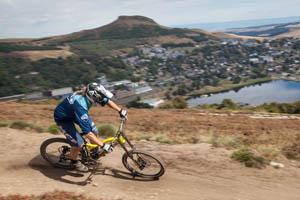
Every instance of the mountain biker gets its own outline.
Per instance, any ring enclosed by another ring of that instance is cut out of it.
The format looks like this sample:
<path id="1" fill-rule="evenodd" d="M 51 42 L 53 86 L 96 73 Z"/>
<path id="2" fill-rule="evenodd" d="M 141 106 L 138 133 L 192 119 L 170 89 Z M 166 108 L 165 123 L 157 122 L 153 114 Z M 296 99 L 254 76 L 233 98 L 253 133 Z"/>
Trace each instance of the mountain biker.
<path id="1" fill-rule="evenodd" d="M 114 96 L 111 92 L 107 90 L 101 85 L 97 83 L 90 83 L 80 91 L 78 91 L 70 95 L 61 102 L 56 108 L 54 112 L 54 119 L 57 124 L 66 137 L 68 142 L 71 146 L 71 166 L 79 171 L 84 172 L 88 172 L 88 167 L 78 160 L 78 156 L 81 146 L 84 142 L 83 139 L 77 131 L 75 127 L 75 123 L 78 124 L 82 131 L 84 136 L 85 136 L 89 139 L 91 143 L 96 144 L 103 149 L 108 152 L 112 152 L 112 147 L 109 145 L 105 145 L 97 138 L 98 130 L 89 114 L 88 115 L 88 110 L 95 104 L 103 106 L 107 105 L 114 110 L 118 112 L 121 118 L 127 118 L 127 111 L 122 109 L 110 99 Z"/>

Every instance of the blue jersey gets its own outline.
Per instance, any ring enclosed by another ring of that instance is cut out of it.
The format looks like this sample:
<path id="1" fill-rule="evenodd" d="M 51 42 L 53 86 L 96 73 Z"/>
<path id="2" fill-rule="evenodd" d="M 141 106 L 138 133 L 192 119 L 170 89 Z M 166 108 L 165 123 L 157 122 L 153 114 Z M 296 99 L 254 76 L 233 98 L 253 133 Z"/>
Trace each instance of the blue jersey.
<path id="1" fill-rule="evenodd" d="M 81 95 L 71 94 L 60 103 L 56 108 L 54 112 L 54 118 L 57 123 L 73 122 L 78 124 L 80 127 L 83 133 L 86 134 L 90 132 L 94 132 L 94 130 L 95 126 L 90 117 L 88 114 L 88 110 L 89 110 L 91 106 L 88 102 L 86 97 Z M 105 98 L 104 101 L 106 103 L 109 101 L 108 98 Z"/>

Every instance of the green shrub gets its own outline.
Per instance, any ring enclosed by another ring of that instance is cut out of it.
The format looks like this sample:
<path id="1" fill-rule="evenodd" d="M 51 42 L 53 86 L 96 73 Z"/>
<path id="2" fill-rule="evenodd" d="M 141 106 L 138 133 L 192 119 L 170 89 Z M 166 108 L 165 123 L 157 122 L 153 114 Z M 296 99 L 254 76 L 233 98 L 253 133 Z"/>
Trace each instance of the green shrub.
<path id="1" fill-rule="evenodd" d="M 224 143 L 224 147 L 228 149 L 235 149 L 240 147 L 240 145 L 237 141 L 233 140 L 235 139 L 227 138 Z"/>
<path id="2" fill-rule="evenodd" d="M 12 128 L 22 130 L 26 129 L 33 130 L 36 132 L 40 133 L 44 131 L 45 130 L 41 127 L 37 125 L 35 125 L 22 121 L 15 121 L 11 123 L 10 128 Z"/>
<path id="3" fill-rule="evenodd" d="M 300 142 L 296 143 L 295 143 L 291 145 L 287 146 L 282 149 L 283 154 L 289 159 L 296 160 L 300 160 L 300 145 L 298 143 Z"/>
<path id="4" fill-rule="evenodd" d="M 266 163 L 266 161 L 264 157 L 255 155 L 251 150 L 244 148 L 243 148 L 239 150 L 234 152 L 233 153 L 231 157 L 236 160 L 241 162 L 245 164 L 245 166 L 250 167 L 254 167 L 259 168 L 263 167 Z"/>
<path id="5" fill-rule="evenodd" d="M 30 124 L 26 122 L 22 121 L 14 121 L 10 126 L 10 128 L 17 129 L 18 129 L 22 130 L 27 128 L 30 127 Z"/>
<path id="6" fill-rule="evenodd" d="M 127 108 L 145 108 L 149 109 L 154 107 L 152 106 L 147 103 L 139 102 L 135 100 L 136 101 L 131 101 L 127 104 L 126 105 Z"/>
<path id="7" fill-rule="evenodd" d="M 219 141 L 218 137 L 214 136 L 209 140 L 209 143 L 214 147 L 221 147 L 222 146 Z"/>
<path id="8" fill-rule="evenodd" d="M 56 124 L 52 124 L 47 128 L 47 132 L 51 133 L 55 135 L 59 134 L 60 130 L 59 128 Z"/>
<path id="9" fill-rule="evenodd" d="M 162 143 L 171 144 L 175 142 L 171 139 L 163 136 L 160 136 L 156 138 L 156 141 Z"/>
<path id="10" fill-rule="evenodd" d="M 227 109 L 234 110 L 238 108 L 238 105 L 234 103 L 231 99 L 224 99 L 220 105 L 219 105 L 218 109 Z"/>
<path id="11" fill-rule="evenodd" d="M 10 125 L 12 123 L 8 121 L 1 121 L 0 123 L 0 127 L 6 127 Z"/>
<path id="12" fill-rule="evenodd" d="M 101 136 L 105 136 L 112 137 L 116 134 L 116 130 L 115 129 L 112 125 L 108 124 L 103 124 L 105 125 L 102 125 L 98 127 L 100 137 Z"/>
<path id="13" fill-rule="evenodd" d="M 176 96 L 176 97 L 169 101 L 167 101 L 159 105 L 159 108 L 166 109 L 183 109 L 188 108 L 188 104 L 186 100 L 183 98 L 179 96 Z"/>
<path id="14" fill-rule="evenodd" d="M 278 148 L 270 146 L 267 146 L 259 148 L 259 151 L 262 156 L 269 159 L 273 159 L 279 156 L 281 152 L 280 151 Z"/>
<path id="15" fill-rule="evenodd" d="M 144 136 L 140 136 L 139 139 L 140 140 L 145 140 L 149 141 L 152 137 L 151 135 L 142 135 Z"/>
<path id="16" fill-rule="evenodd" d="M 44 128 L 41 127 L 37 125 L 30 125 L 30 128 L 35 131 L 39 133 L 40 133 L 44 132 Z"/>
<path id="17" fill-rule="evenodd" d="M 201 140 L 197 137 L 192 137 L 191 140 L 192 143 L 195 144 L 199 143 L 200 141 Z"/>
<path id="18" fill-rule="evenodd" d="M 234 149 L 240 147 L 240 144 L 238 142 L 231 138 L 227 137 L 213 136 L 209 141 L 210 144 L 214 147 L 225 147 L 227 149 Z"/>

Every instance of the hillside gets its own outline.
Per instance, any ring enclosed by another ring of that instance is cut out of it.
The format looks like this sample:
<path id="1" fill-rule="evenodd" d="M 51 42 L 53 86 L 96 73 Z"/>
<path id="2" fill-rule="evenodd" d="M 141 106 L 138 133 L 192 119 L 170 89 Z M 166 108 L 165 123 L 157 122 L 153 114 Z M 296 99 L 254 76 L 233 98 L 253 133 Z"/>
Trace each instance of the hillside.
<path id="1" fill-rule="evenodd" d="M 222 32 L 226 33 L 230 33 L 242 36 L 266 37 L 284 38 L 285 37 L 293 37 L 300 38 L 300 22 L 292 22 L 294 23 L 289 23 L 275 24 L 259 26 L 243 28 L 229 29 L 222 31 Z"/>
<path id="2" fill-rule="evenodd" d="M 220 38 L 238 38 L 235 36 L 209 32 L 201 30 L 182 29 L 165 27 L 158 24 L 151 19 L 141 16 L 120 16 L 117 20 L 107 25 L 94 29 L 82 31 L 66 35 L 44 38 L 38 38 L 30 40 L 17 39 L 13 40 L 12 39 L 0 40 L 0 74 L 2 78 L 0 81 L 0 97 L 18 94 L 34 92 L 47 92 L 48 90 L 63 87 L 79 87 L 80 84 L 86 84 L 105 74 L 109 81 L 115 81 L 128 79 L 134 82 L 142 81 L 151 82 L 153 76 L 157 76 L 159 72 L 158 66 L 168 65 L 168 72 L 165 68 L 161 73 L 165 73 L 169 76 L 174 76 L 179 68 L 170 61 L 166 64 L 166 60 L 173 60 L 178 63 L 177 58 L 186 54 L 191 57 L 197 54 L 201 47 L 208 45 L 220 45 Z M 157 51 L 165 52 L 164 58 L 152 54 L 148 55 L 144 51 L 151 51 L 157 47 L 161 48 Z M 139 65 L 133 65 L 127 62 L 125 59 L 136 56 L 142 60 Z M 146 72 L 137 72 L 143 67 L 147 68 Z M 132 77 L 132 72 L 139 73 L 138 75 Z M 245 40 L 250 38 L 240 37 Z M 165 63 L 158 63 L 164 60 Z"/>
<path id="3" fill-rule="evenodd" d="M 0 168 L 1 179 L 0 184 L 1 189 L 0 195 L 18 194 L 25 195 L 36 195 L 57 190 L 73 192 L 98 199 L 134 199 L 138 200 L 142 198 L 146 200 L 155 199 L 177 200 L 182 199 L 196 200 L 200 199 L 229 200 L 236 199 L 259 200 L 280 200 L 284 199 L 299 200 L 299 183 L 300 173 L 299 162 L 289 160 L 280 154 L 276 156 L 277 148 L 292 143 L 299 134 L 300 121 L 298 116 L 288 115 L 276 115 L 236 113 L 220 113 L 189 109 L 183 110 L 129 110 L 129 120 L 125 130 L 127 134 L 138 148 L 152 152 L 163 158 L 167 165 L 166 174 L 157 181 L 134 179 L 127 173 L 121 162 L 122 148 L 117 148 L 110 154 L 103 158 L 97 168 L 91 168 L 90 172 L 85 174 L 54 168 L 44 161 L 39 154 L 39 145 L 48 138 L 63 137 L 62 135 L 52 135 L 46 132 L 37 133 L 29 129 L 20 130 L 7 127 L 0 127 L 3 143 L 0 148 L 0 157 L 2 161 Z M 8 120 L 20 120 L 44 127 L 53 123 L 52 116 L 55 105 L 34 105 L 15 103 L 0 103 L 0 122 Z M 260 169 L 247 167 L 231 158 L 231 154 L 239 148 L 232 145 L 234 141 L 245 142 L 248 146 L 269 155 L 271 160 L 283 163 L 285 167 L 277 169 L 268 165 Z M 97 125 L 110 123 L 116 128 L 119 121 L 118 114 L 107 108 L 96 107 L 91 109 L 91 114 Z M 159 136 L 182 142 L 169 143 L 154 139 Z M 229 146 L 224 146 L 220 142 L 222 138 L 232 139 Z M 35 185 L 43 185 L 43 187 L 32 187 Z"/>

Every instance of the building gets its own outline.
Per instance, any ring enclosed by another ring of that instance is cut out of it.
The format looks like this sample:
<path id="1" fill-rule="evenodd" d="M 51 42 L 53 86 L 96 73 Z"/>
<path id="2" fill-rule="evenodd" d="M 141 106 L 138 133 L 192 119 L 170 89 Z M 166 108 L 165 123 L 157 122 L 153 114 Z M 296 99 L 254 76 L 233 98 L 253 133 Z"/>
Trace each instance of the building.
<path id="1" fill-rule="evenodd" d="M 132 83 L 130 80 L 123 80 L 121 81 L 111 82 L 111 86 L 118 86 L 122 85 L 126 86 Z"/>
<path id="2" fill-rule="evenodd" d="M 74 93 L 73 92 L 73 91 L 72 87 L 64 87 L 66 88 L 62 88 L 51 90 L 50 92 L 52 97 L 54 97 L 56 99 L 60 99 L 64 98 L 70 94 Z"/>
<path id="3" fill-rule="evenodd" d="M 153 90 L 152 89 L 150 86 L 146 85 L 142 86 L 141 86 L 134 88 L 134 89 L 137 95 L 140 94 L 145 93 Z"/>

